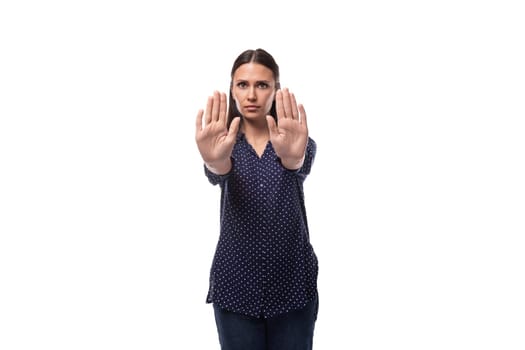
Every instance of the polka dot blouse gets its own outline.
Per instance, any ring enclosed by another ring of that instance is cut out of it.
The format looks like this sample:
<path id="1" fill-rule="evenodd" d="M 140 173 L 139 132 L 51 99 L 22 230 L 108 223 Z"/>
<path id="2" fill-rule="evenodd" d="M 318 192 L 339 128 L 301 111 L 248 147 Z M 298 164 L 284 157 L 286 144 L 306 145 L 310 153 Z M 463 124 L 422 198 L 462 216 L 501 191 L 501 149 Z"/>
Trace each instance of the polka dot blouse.
<path id="1" fill-rule="evenodd" d="M 269 142 L 260 158 L 241 132 L 238 137 L 232 153 L 232 169 L 228 174 L 220 175 L 214 174 L 204 167 L 206 176 L 213 185 L 220 185 L 221 192 L 220 213 L 220 234 L 210 273 L 209 289 L 206 302 L 237 313 L 258 317 L 268 318 L 293 310 L 302 308 L 317 296 L 317 283 L 318 265 L 316 256 L 310 242 L 304 199 L 303 183 L 311 168 L 316 152 L 316 143 L 309 137 L 303 167 L 294 171 L 288 170 L 283 167 L 270 142 Z"/>

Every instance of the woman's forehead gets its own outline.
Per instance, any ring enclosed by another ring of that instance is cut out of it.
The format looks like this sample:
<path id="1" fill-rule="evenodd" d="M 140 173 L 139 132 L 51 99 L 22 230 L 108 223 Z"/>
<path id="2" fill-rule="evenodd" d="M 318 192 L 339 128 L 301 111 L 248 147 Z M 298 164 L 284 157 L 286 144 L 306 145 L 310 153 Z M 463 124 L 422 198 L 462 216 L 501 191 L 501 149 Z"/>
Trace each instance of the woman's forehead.
<path id="1" fill-rule="evenodd" d="M 234 73 L 233 80 L 259 80 L 270 81 L 274 80 L 273 72 L 265 66 L 259 63 L 249 62 L 239 66 Z"/>

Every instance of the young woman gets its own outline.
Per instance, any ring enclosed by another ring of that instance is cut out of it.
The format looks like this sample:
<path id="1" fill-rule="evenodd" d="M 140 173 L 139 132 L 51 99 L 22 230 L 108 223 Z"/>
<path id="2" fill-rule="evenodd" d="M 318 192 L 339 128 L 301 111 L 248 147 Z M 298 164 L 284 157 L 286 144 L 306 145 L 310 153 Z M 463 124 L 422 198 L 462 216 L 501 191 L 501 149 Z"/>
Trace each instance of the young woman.
<path id="1" fill-rule="evenodd" d="M 196 142 L 204 163 L 204 171 L 209 181 L 221 188 L 220 217 L 220 234 L 211 269 L 207 302 L 213 304 L 220 344 L 223 350 L 311 349 L 318 308 L 317 276 L 318 272 L 317 258 L 310 243 L 302 183 L 310 172 L 316 151 L 316 143 L 309 137 L 305 109 L 288 89 L 280 89 L 279 68 L 273 57 L 263 49 L 242 52 L 234 62 L 231 73 L 231 81 L 228 104 L 226 94 L 215 91 L 208 99 L 206 109 L 198 112 L 196 122 Z"/>

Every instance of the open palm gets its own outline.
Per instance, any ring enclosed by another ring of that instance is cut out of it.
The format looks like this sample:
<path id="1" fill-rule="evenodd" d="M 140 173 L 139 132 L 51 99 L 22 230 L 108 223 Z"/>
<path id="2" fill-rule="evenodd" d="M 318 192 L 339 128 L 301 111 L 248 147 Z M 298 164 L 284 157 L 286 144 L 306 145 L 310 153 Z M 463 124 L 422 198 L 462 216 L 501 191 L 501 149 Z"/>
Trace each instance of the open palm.
<path id="1" fill-rule="evenodd" d="M 270 133 L 270 140 L 275 151 L 280 158 L 284 166 L 288 168 L 299 168 L 302 164 L 308 139 L 308 130 L 305 110 L 303 105 L 297 104 L 294 94 L 289 92 L 287 89 L 277 91 L 276 98 L 277 124 L 272 116 L 267 116 L 267 120 Z"/>
<path id="2" fill-rule="evenodd" d="M 196 124 L 196 133 L 195 138 L 200 153 L 203 159 L 206 164 L 215 164 L 227 161 L 231 155 L 239 125 L 239 118 L 235 118 L 232 122 L 229 129 L 227 127 L 227 109 L 226 94 L 215 91 L 213 95 L 209 97 L 207 102 L 206 111 L 200 110 L 197 115 Z"/>

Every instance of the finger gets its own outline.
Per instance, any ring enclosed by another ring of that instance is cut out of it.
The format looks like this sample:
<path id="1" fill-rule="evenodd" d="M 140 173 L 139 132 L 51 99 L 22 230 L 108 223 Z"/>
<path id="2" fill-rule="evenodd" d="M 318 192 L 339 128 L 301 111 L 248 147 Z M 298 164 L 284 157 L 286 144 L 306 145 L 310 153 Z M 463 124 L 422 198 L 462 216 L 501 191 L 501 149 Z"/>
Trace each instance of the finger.
<path id="1" fill-rule="evenodd" d="M 213 121 L 217 121 L 219 117 L 220 103 L 220 94 L 218 91 L 214 91 L 213 97 L 212 101 L 213 101 L 211 117 L 212 122 Z"/>
<path id="2" fill-rule="evenodd" d="M 209 96 L 207 101 L 205 117 L 205 125 L 208 125 L 211 121 L 212 119 L 211 112 L 212 114 L 213 98 L 212 96 Z"/>
<path id="3" fill-rule="evenodd" d="M 202 130 L 202 119 L 204 111 L 201 108 L 198 112 L 196 120 L 196 131 L 197 133 Z"/>
<path id="4" fill-rule="evenodd" d="M 235 117 L 232 121 L 229 128 L 227 137 L 228 141 L 233 143 L 234 142 L 238 132 L 240 124 L 240 117 Z"/>
<path id="5" fill-rule="evenodd" d="M 304 125 L 307 129 L 307 119 L 305 109 L 303 105 L 301 104 L 299 104 L 298 107 L 300 115 L 300 119 L 299 120 L 300 124 Z"/>
<path id="6" fill-rule="evenodd" d="M 299 114 L 296 99 L 294 94 L 292 93 L 290 93 L 290 99 L 292 114 L 292 118 L 295 120 L 299 120 Z"/>
<path id="7" fill-rule="evenodd" d="M 224 93 L 220 93 L 220 101 L 219 110 L 218 121 L 224 124 L 225 126 L 227 123 L 227 105 L 226 94 Z"/>
<path id="8" fill-rule="evenodd" d="M 293 118 L 293 115 L 291 105 L 291 100 L 289 91 L 286 87 L 283 91 L 283 105 L 284 111 L 286 118 Z"/>
<path id="9" fill-rule="evenodd" d="M 283 94 L 282 90 L 278 90 L 276 93 L 276 106 L 277 118 L 280 119 L 286 118 L 286 117 L 283 104 Z"/>

